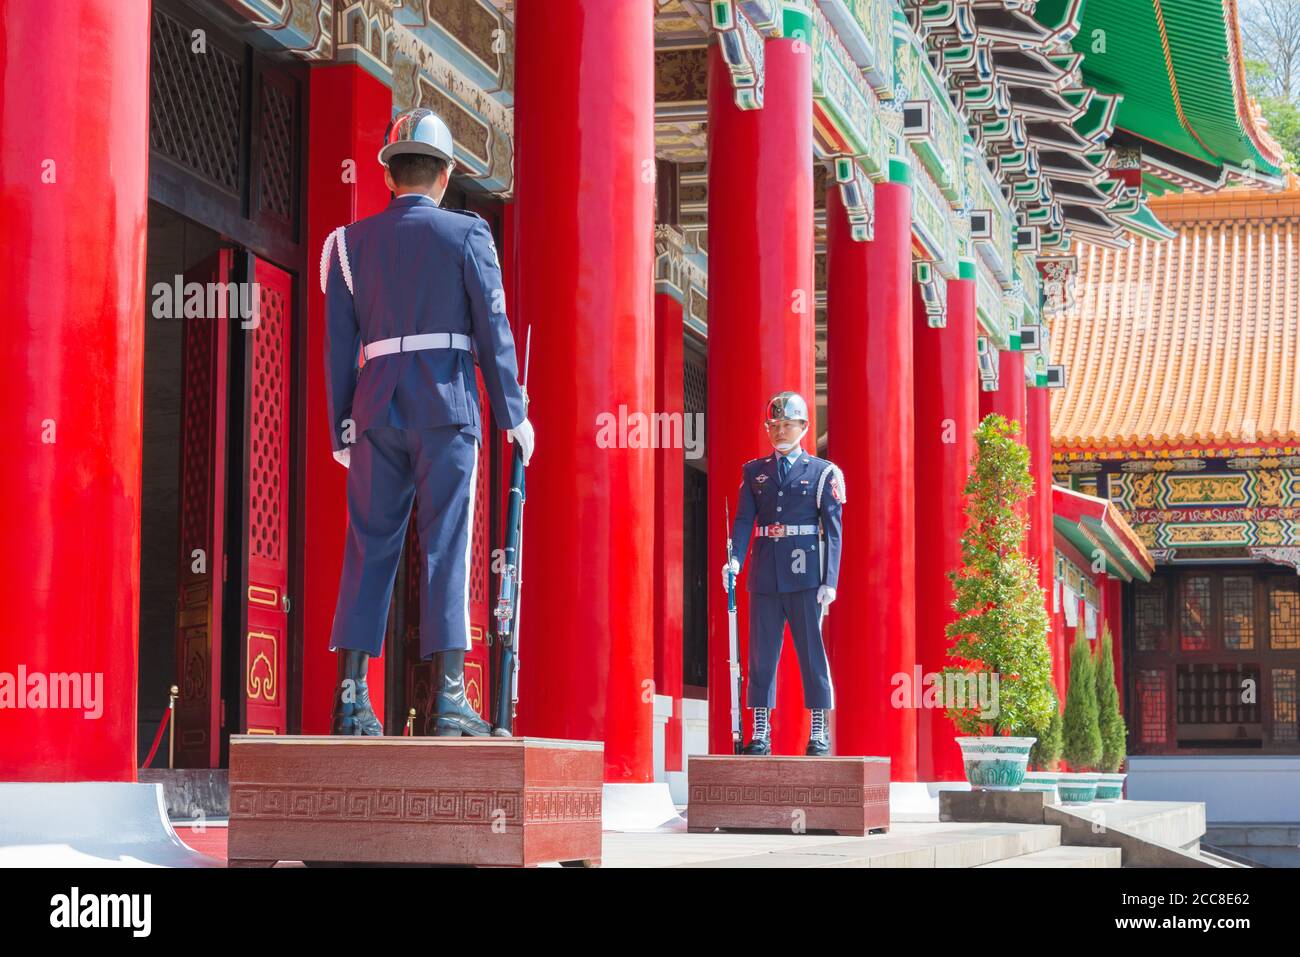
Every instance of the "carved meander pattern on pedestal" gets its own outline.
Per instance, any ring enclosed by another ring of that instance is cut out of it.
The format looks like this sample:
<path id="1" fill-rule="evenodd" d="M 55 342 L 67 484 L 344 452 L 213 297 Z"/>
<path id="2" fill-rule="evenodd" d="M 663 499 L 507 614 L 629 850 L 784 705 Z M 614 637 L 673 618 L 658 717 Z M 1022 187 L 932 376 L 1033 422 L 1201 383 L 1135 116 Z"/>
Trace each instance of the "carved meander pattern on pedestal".
<path id="1" fill-rule="evenodd" d="M 500 819 L 504 824 L 543 823 L 552 821 L 600 823 L 602 794 L 599 789 L 563 788 L 533 790 L 499 789 L 344 787 L 301 787 L 253 784 L 232 787 L 230 805 L 232 819 L 268 821 L 358 822 L 488 824 Z"/>

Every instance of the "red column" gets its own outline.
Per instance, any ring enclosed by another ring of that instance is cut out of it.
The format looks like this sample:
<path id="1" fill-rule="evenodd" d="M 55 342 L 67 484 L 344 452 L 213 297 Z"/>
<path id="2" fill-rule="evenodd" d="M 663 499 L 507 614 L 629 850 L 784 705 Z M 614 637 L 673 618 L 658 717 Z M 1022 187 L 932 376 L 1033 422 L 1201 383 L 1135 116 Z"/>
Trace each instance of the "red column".
<path id="1" fill-rule="evenodd" d="M 654 674 L 656 693 L 672 697 L 673 709 L 665 730 L 665 771 L 683 771 L 681 703 L 683 691 L 683 594 L 684 518 L 683 511 L 685 447 L 675 444 L 655 451 L 655 524 L 658 530 L 655 540 L 654 573 Z M 683 304 L 670 293 L 655 294 L 655 409 L 678 420 L 684 415 L 684 347 Z"/>
<path id="2" fill-rule="evenodd" d="M 1109 627 L 1112 638 L 1115 680 L 1119 691 L 1119 701 L 1122 712 L 1124 700 L 1122 609 L 1122 582 L 1118 579 L 1102 575 L 1101 585 L 1102 619 Z"/>
<path id="3" fill-rule="evenodd" d="M 305 279 L 308 317 L 304 391 L 306 459 L 304 490 L 303 559 L 303 734 L 327 734 L 337 676 L 337 657 L 328 647 L 339 583 L 347 524 L 346 471 L 332 458 L 322 358 L 324 346 L 324 301 L 316 269 L 321 248 L 329 231 L 382 210 L 390 198 L 376 154 L 392 114 L 392 95 L 388 87 L 355 65 L 315 67 L 309 73 L 310 89 L 307 226 L 310 270 Z M 383 659 L 374 659 L 367 682 L 378 714 L 383 715 L 384 689 Z M 401 728 L 385 728 L 389 734 L 401 734 Z"/>
<path id="4" fill-rule="evenodd" d="M 836 694 L 835 747 L 837 754 L 888 755 L 894 781 L 916 781 L 916 710 L 890 707 L 895 674 L 911 678 L 916 661 L 915 501 L 912 483 L 902 477 L 914 474 L 912 289 L 911 282 L 911 192 L 905 181 L 875 185 L 874 240 L 854 242 L 837 185 L 827 191 L 828 301 L 828 404 L 830 456 L 844 471 L 847 488 L 856 491 L 844 508 L 844 544 L 838 597 L 831 613 L 839 628 L 833 649 Z"/>
<path id="5" fill-rule="evenodd" d="M 538 451 L 528 474 L 521 643 L 520 734 L 605 741 L 606 782 L 647 783 L 652 781 L 654 454 L 650 448 L 602 447 L 597 438 L 603 416 L 654 410 L 653 229 L 654 112 L 654 6 L 651 0 L 550 0 L 516 5 L 516 197 L 519 311 L 532 328 L 531 396 Z"/>
<path id="6" fill-rule="evenodd" d="M 709 673 L 709 738 L 713 754 L 731 750 L 726 600 L 716 570 L 725 562 L 724 502 L 729 501 L 734 516 L 743 462 L 772 452 L 762 425 L 765 402 L 779 390 L 795 390 L 814 404 L 814 326 L 811 53 L 806 41 L 766 40 L 764 106 L 744 112 L 736 107 L 731 80 L 716 44 L 709 48 L 709 115 L 708 212 L 712 238 L 709 253 L 708 453 L 709 457 L 708 528 L 710 636 Z M 782 655 L 772 739 L 774 753 L 803 754 L 808 727 L 794 650 L 788 638 Z M 745 587 L 748 568 L 739 582 L 739 628 L 742 669 L 747 666 L 748 602 Z M 806 450 L 815 450 L 815 423 L 804 440 Z"/>
<path id="7" fill-rule="evenodd" d="M 1011 421 L 1015 422 L 1020 426 L 1021 441 L 1025 442 L 1026 414 L 1026 389 L 1024 375 L 1024 354 L 1014 350 L 998 350 L 999 371 L 998 390 L 987 392 L 981 391 L 979 395 L 979 416 L 981 420 L 989 414 L 996 413 Z"/>
<path id="8" fill-rule="evenodd" d="M 1050 391 L 1041 387 L 1029 387 L 1024 390 L 1026 398 L 1026 430 L 1035 490 L 1029 501 L 1029 522 L 1030 557 L 1038 562 L 1040 587 L 1044 588 L 1044 599 L 1051 626 L 1049 642 L 1053 663 L 1053 680 L 1062 708 L 1064 703 L 1066 659 L 1068 651 L 1064 643 L 1060 614 L 1053 614 L 1054 545 L 1050 430 Z"/>
<path id="9" fill-rule="evenodd" d="M 951 606 L 954 594 L 946 575 L 961 564 L 960 538 L 965 529 L 964 492 L 974 448 L 973 434 L 978 413 L 977 328 L 974 279 L 955 279 L 947 282 L 947 327 L 940 329 L 929 328 L 922 308 L 914 307 L 914 363 L 919 384 L 915 390 L 916 602 L 916 657 L 922 675 L 939 672 L 947 664 L 945 627 L 956 618 Z M 919 710 L 917 774 L 922 781 L 964 780 L 964 769 L 953 726 L 941 709 L 923 708 Z"/>
<path id="10" fill-rule="evenodd" d="M 146 309 L 144 277 L 148 182 L 149 5 L 87 0 L 32 6 L 6 3 L 0 17 L 0 190 L 4 198 L 0 284 L 6 298 L 8 359 L 0 388 L 8 428 L 5 467 L 0 472 L 4 546 L 0 550 L 0 671 L 11 675 L 25 706 L 0 708 L 0 779 L 26 781 L 135 780 L 144 322 Z M 43 705 L 28 692 L 55 673 L 79 674 L 88 694 Z"/>

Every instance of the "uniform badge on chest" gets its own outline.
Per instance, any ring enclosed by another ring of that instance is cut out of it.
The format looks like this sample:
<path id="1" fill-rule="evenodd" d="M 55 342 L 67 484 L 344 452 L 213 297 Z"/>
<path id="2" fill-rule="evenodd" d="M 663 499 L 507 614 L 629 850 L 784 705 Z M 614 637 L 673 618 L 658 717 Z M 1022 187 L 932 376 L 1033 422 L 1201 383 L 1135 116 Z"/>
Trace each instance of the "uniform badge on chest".
<path id="1" fill-rule="evenodd" d="M 755 481 L 761 484 L 766 482 L 770 477 L 765 473 L 760 473 L 755 477 Z"/>

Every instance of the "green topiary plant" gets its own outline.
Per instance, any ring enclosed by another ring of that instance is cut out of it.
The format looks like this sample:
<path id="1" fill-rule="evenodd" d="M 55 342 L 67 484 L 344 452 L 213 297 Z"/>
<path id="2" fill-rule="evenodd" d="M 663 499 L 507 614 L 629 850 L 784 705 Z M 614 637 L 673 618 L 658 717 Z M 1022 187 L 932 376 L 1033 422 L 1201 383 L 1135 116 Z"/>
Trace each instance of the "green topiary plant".
<path id="1" fill-rule="evenodd" d="M 1053 690 L 1053 709 L 1048 727 L 1037 739 L 1030 752 L 1029 763 L 1032 769 L 1040 771 L 1057 771 L 1063 745 L 1063 729 L 1062 718 L 1057 698 Z"/>
<path id="2" fill-rule="evenodd" d="M 1113 639 L 1108 626 L 1103 626 L 1096 664 L 1096 684 L 1098 704 L 1098 721 L 1102 744 L 1102 753 L 1098 767 L 1101 772 L 1117 773 L 1123 765 L 1126 755 L 1126 741 L 1127 729 L 1119 707 L 1119 695 L 1115 679 Z"/>
<path id="3" fill-rule="evenodd" d="M 1102 754 L 1102 743 L 1097 708 L 1095 670 L 1088 642 L 1082 634 L 1078 634 L 1071 648 L 1069 679 L 1063 724 L 1063 756 L 1073 771 L 1095 771 Z"/>
<path id="4" fill-rule="evenodd" d="M 995 414 L 987 416 L 974 433 L 976 449 L 969 478 L 965 487 L 967 527 L 962 537 L 962 566 L 948 574 L 956 595 L 953 605 L 959 617 L 947 627 L 946 635 L 955 640 L 947 651 L 951 664 L 944 669 L 946 688 L 961 680 L 970 688 L 983 676 L 990 683 L 997 677 L 995 708 L 960 707 L 950 700 L 946 713 L 962 735 L 1039 735 L 1047 730 L 1056 707 L 1051 682 L 1051 656 L 1047 643 L 1048 619 L 1035 563 L 1025 556 L 1027 498 L 1033 489 L 1028 449 L 1016 439 L 1020 427 Z"/>

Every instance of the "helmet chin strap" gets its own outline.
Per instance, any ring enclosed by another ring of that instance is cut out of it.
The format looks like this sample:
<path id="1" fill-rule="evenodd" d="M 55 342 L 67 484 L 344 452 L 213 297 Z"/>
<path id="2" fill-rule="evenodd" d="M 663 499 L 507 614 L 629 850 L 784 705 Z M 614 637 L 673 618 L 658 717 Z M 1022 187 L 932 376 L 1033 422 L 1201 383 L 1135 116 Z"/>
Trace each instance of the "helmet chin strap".
<path id="1" fill-rule="evenodd" d="M 787 454 L 800 444 L 807 432 L 809 427 L 806 423 L 799 435 L 792 441 L 781 443 L 773 443 L 775 449 L 783 454 Z"/>

